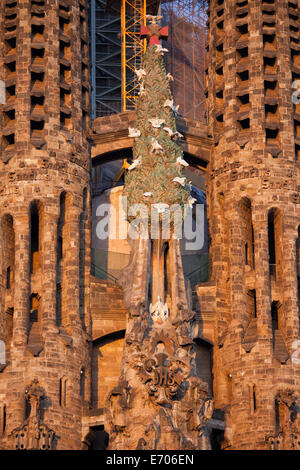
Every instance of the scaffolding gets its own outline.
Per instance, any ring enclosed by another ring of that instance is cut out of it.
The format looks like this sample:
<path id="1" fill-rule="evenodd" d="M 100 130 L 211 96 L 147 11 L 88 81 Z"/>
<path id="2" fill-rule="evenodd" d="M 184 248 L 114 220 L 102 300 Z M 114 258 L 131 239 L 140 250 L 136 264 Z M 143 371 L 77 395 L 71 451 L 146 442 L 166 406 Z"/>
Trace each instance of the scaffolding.
<path id="1" fill-rule="evenodd" d="M 91 0 L 90 9 L 91 62 L 91 79 L 92 90 L 91 97 L 92 119 L 101 116 L 109 115 L 121 112 L 121 91 L 122 87 L 121 66 L 121 22 L 119 10 L 117 6 L 113 6 L 107 11 L 106 6 L 107 0 Z"/>
<path id="2" fill-rule="evenodd" d="M 205 44 L 206 40 L 207 0 L 128 0 L 91 0 L 91 20 L 92 82 L 93 90 L 92 101 L 93 117 L 135 109 L 139 90 L 139 84 L 134 70 L 140 68 L 142 58 L 146 45 L 146 40 L 140 39 L 140 26 L 146 24 L 146 14 L 159 14 L 163 16 L 162 25 L 169 25 L 169 42 L 163 45 L 169 49 L 169 53 L 165 55 L 167 68 L 174 78 L 174 82 L 170 82 L 175 102 L 180 105 L 179 114 L 190 119 L 205 121 L 205 75 L 206 61 Z"/>
<path id="3" fill-rule="evenodd" d="M 146 40 L 140 38 L 140 33 L 141 25 L 146 25 L 147 0 L 121 0 L 121 20 L 122 42 L 122 107 L 123 111 L 135 109 L 139 90 L 139 83 L 136 76 L 135 71 L 141 67 L 142 57 L 146 49 Z"/>

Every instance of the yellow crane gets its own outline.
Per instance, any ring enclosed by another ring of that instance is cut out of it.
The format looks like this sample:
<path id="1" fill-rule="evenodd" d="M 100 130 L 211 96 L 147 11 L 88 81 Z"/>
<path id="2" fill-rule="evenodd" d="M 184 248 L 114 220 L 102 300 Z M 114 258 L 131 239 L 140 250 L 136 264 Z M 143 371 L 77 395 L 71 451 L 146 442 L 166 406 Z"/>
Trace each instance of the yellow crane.
<path id="1" fill-rule="evenodd" d="M 135 109 L 136 105 L 136 101 L 138 96 L 139 86 L 135 72 L 136 69 L 140 68 L 143 54 L 146 48 L 146 40 L 140 38 L 140 31 L 141 25 L 146 25 L 147 4 L 147 0 L 121 0 L 121 25 L 122 47 L 122 110 L 125 111 Z"/>

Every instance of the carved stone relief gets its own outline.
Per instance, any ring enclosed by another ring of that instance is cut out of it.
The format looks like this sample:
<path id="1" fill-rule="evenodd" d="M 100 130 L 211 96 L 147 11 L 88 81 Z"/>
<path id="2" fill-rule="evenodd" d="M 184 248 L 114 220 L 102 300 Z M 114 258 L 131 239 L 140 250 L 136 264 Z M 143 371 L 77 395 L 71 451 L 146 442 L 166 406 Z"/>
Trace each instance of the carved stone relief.
<path id="1" fill-rule="evenodd" d="M 14 448 L 17 450 L 51 450 L 54 448 L 55 436 L 55 432 L 48 427 L 41 419 L 41 400 L 45 398 L 45 391 L 39 384 L 38 380 L 34 379 L 30 385 L 26 388 L 25 395 L 30 407 L 30 416 L 25 420 L 23 425 L 13 430 L 12 435 L 14 442 Z"/>

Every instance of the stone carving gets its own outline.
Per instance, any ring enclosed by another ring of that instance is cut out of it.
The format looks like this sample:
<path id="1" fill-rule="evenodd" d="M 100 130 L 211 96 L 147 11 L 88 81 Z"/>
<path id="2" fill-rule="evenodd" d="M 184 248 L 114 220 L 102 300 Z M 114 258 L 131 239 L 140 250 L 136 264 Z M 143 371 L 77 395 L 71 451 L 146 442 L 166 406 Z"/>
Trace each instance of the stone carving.
<path id="1" fill-rule="evenodd" d="M 176 426 L 183 431 L 184 436 L 191 437 L 189 447 L 191 449 L 210 449 L 210 445 L 209 430 L 207 426 L 208 421 L 211 419 L 213 411 L 213 400 L 208 395 L 208 385 L 195 376 L 189 379 L 189 386 L 186 394 L 183 399 L 175 405 Z"/>
<path id="2" fill-rule="evenodd" d="M 275 436 L 270 435 L 266 437 L 266 442 L 269 448 L 269 450 L 282 450 L 284 449 L 283 445 L 284 446 L 283 442 L 284 440 L 283 434 L 282 432 L 278 432 Z"/>
<path id="3" fill-rule="evenodd" d="M 143 437 L 139 439 L 136 449 L 145 450 L 162 450 L 189 449 L 193 450 L 200 449 L 207 450 L 211 448 L 209 434 L 209 429 L 207 424 L 212 415 L 213 407 L 213 401 L 207 397 L 207 385 L 196 378 L 192 378 L 187 392 L 184 398 L 175 402 L 173 408 L 170 407 L 160 406 L 157 414 L 151 423 L 146 428 Z"/>
<path id="4" fill-rule="evenodd" d="M 144 315 L 139 318 L 133 317 L 133 321 L 132 319 L 130 323 L 128 320 L 128 333 L 126 337 L 126 343 L 128 344 L 137 343 L 141 343 L 143 340 L 147 328 L 148 322 Z"/>
<path id="5" fill-rule="evenodd" d="M 51 450 L 54 448 L 55 432 L 49 428 L 46 424 L 42 422 L 41 415 L 41 401 L 45 396 L 45 391 L 39 384 L 38 380 L 34 379 L 30 385 L 26 389 L 25 393 L 30 409 L 30 415 L 21 427 L 15 429 L 12 433 L 14 440 L 14 448 L 17 450 Z"/>
<path id="6" fill-rule="evenodd" d="M 126 410 L 131 407 L 131 388 L 126 381 L 120 381 L 119 385 L 112 390 L 109 394 L 106 401 L 106 407 L 108 418 L 108 425 L 111 430 L 110 440 L 113 442 L 115 441 L 115 446 L 117 447 L 121 444 L 123 437 L 124 432 L 126 437 L 125 431 L 126 427 Z"/>
<path id="7" fill-rule="evenodd" d="M 170 450 L 179 448 L 182 440 L 182 436 L 180 431 L 175 427 L 171 417 L 167 410 L 163 408 L 160 408 L 157 415 L 153 420 L 151 424 L 147 426 L 143 437 L 139 439 L 138 445 L 136 449 L 145 450 Z"/>
<path id="8" fill-rule="evenodd" d="M 275 401 L 279 422 L 279 428 L 277 434 L 266 436 L 266 442 L 270 450 L 284 450 L 289 449 L 296 450 L 300 450 L 300 437 L 299 420 L 298 415 L 300 411 L 300 408 L 298 404 L 298 398 L 292 390 L 280 390 L 275 397 Z"/>
<path id="9" fill-rule="evenodd" d="M 153 322 L 158 324 L 159 326 L 163 323 L 168 319 L 169 315 L 169 311 L 167 303 L 163 304 L 163 303 L 160 298 L 161 297 L 158 297 L 158 301 L 154 305 L 150 304 L 150 308 L 149 309 Z"/>
<path id="10" fill-rule="evenodd" d="M 169 359 L 167 354 L 162 352 L 156 354 L 155 358 L 147 359 L 144 364 L 143 368 L 139 374 L 143 382 L 146 386 L 149 395 L 154 402 L 161 406 L 169 406 L 171 401 L 178 397 L 181 390 L 183 382 L 187 375 L 186 367 L 181 361 Z"/>

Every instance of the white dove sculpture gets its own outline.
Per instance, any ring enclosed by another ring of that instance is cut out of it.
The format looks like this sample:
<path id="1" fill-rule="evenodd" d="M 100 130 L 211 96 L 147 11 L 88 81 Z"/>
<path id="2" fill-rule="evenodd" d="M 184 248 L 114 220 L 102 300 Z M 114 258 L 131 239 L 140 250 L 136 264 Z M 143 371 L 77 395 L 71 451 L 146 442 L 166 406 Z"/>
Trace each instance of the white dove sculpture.
<path id="1" fill-rule="evenodd" d="M 167 320 L 169 315 L 169 311 L 167 303 L 163 304 L 160 297 L 158 295 L 158 299 L 156 303 L 153 306 L 151 302 L 149 309 L 153 322 L 158 324 L 159 326 Z"/>
<path id="2" fill-rule="evenodd" d="M 172 181 L 176 183 L 178 183 L 182 186 L 184 187 L 185 185 L 186 177 L 175 177 Z"/>
<path id="3" fill-rule="evenodd" d="M 170 107 L 173 111 L 176 115 L 177 114 L 179 109 L 179 105 L 175 106 L 174 104 L 174 100 L 167 99 L 164 104 L 164 107 Z"/>
<path id="4" fill-rule="evenodd" d="M 190 165 L 181 157 L 178 157 L 176 161 L 177 163 L 181 165 L 186 167 Z"/>
<path id="5" fill-rule="evenodd" d="M 168 205 L 163 203 L 156 203 L 158 204 L 153 204 L 153 207 L 158 210 L 156 211 L 159 213 L 163 213 L 168 207 Z"/>
<path id="6" fill-rule="evenodd" d="M 176 131 L 176 135 L 180 138 L 183 138 L 184 137 L 180 132 Z"/>
<path id="7" fill-rule="evenodd" d="M 170 127 L 165 127 L 163 128 L 167 133 L 168 131 L 169 136 L 172 137 L 177 133 L 175 133 L 171 130 L 173 129 L 168 128 Z"/>
<path id="8" fill-rule="evenodd" d="M 143 77 L 144 76 L 146 75 L 146 71 L 143 69 L 135 69 L 135 72 L 138 78 L 138 80 L 141 80 Z"/>
<path id="9" fill-rule="evenodd" d="M 159 144 L 155 138 L 152 138 L 152 153 L 156 151 L 157 150 L 163 150 L 162 146 Z"/>
<path id="10" fill-rule="evenodd" d="M 139 95 L 144 95 L 145 93 L 145 89 L 143 85 L 143 83 L 141 83 L 140 86 Z"/>
<path id="11" fill-rule="evenodd" d="M 174 100 L 167 99 L 164 104 L 164 107 L 170 107 L 172 110 L 172 108 L 174 104 Z"/>
<path id="12" fill-rule="evenodd" d="M 156 16 L 148 14 L 147 13 L 146 18 L 151 24 L 158 24 L 158 22 L 164 17 L 160 16 Z"/>
<path id="13" fill-rule="evenodd" d="M 190 196 L 188 200 L 188 205 L 191 209 L 193 205 L 196 201 L 196 199 Z"/>
<path id="14" fill-rule="evenodd" d="M 133 128 L 129 127 L 129 135 L 127 136 L 132 137 L 137 137 L 141 136 L 141 131 L 138 129 Z"/>
<path id="15" fill-rule="evenodd" d="M 128 167 L 129 172 L 130 171 L 134 169 L 139 165 L 141 164 L 141 161 L 139 156 L 138 159 L 134 160 L 132 164 Z"/>
<path id="16" fill-rule="evenodd" d="M 160 126 L 164 123 L 164 119 L 160 119 L 156 118 L 154 119 L 148 119 L 148 120 L 154 128 L 160 128 Z"/>
<path id="17" fill-rule="evenodd" d="M 164 52 L 168 52 L 168 49 L 164 48 L 159 44 L 160 45 L 156 44 L 156 52 L 162 53 Z"/>

